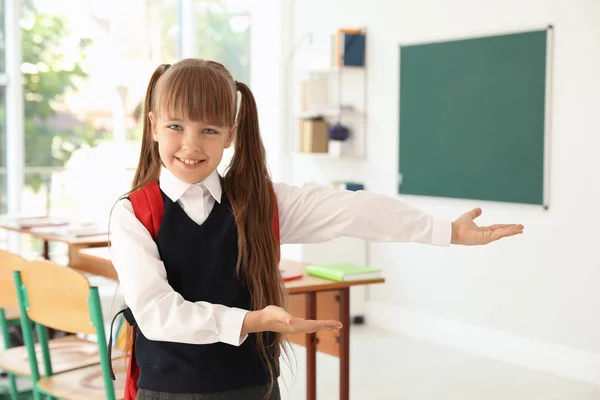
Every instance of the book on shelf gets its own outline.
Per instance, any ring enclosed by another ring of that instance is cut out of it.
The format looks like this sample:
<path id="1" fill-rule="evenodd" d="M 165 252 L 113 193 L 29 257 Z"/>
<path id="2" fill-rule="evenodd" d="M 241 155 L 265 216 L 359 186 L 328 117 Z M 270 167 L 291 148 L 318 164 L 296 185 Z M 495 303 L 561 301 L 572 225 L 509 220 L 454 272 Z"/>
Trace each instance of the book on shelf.
<path id="1" fill-rule="evenodd" d="M 306 267 L 306 272 L 310 275 L 330 280 L 342 282 L 367 280 L 382 279 L 382 271 L 381 269 L 364 266 L 348 263 L 338 263 L 334 264 L 310 265 Z"/>

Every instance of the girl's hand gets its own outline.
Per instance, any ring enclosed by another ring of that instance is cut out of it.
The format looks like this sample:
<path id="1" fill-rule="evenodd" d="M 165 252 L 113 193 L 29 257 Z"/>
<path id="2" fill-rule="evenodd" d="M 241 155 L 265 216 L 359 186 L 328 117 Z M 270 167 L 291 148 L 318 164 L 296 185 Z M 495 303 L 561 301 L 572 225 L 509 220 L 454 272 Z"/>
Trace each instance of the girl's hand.
<path id="1" fill-rule="evenodd" d="M 522 234 L 524 229 L 523 225 L 515 224 L 498 224 L 485 227 L 478 227 L 473 220 L 481 215 L 482 209 L 478 208 L 465 213 L 452 223 L 452 236 L 451 243 L 463 245 L 484 245 L 505 237 L 513 236 L 518 234 Z"/>
<path id="2" fill-rule="evenodd" d="M 242 328 L 242 334 L 257 332 L 267 331 L 283 333 L 312 333 L 320 331 L 335 331 L 342 328 L 342 324 L 334 320 L 307 320 L 299 318 L 295 318 L 282 308 L 275 306 L 267 306 L 263 310 L 247 312 Z"/>

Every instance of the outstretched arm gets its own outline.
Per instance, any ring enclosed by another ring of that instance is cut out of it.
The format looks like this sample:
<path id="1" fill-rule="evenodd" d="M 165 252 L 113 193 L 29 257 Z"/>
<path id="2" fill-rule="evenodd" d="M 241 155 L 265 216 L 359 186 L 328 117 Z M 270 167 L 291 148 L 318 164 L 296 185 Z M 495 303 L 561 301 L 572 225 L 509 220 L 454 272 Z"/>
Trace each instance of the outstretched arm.
<path id="1" fill-rule="evenodd" d="M 522 225 L 494 225 L 490 227 L 478 227 L 473 220 L 482 213 L 477 209 L 464 214 L 453 222 L 434 217 L 393 197 L 362 191 L 355 192 L 335 189 L 325 186 L 313 185 L 302 188 L 279 183 L 274 185 L 278 201 L 281 237 L 281 243 L 311 243 L 324 242 L 343 236 L 354 237 L 377 242 L 414 242 L 437 245 L 461 244 L 466 245 L 486 244 L 504 237 L 522 233 Z"/>

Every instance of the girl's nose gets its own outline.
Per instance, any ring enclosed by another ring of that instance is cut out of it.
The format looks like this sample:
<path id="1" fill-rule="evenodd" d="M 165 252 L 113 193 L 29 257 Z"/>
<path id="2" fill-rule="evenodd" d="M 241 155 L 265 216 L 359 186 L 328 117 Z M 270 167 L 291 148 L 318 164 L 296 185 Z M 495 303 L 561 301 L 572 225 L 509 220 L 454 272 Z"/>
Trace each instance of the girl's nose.
<path id="1" fill-rule="evenodd" d="M 182 138 L 182 140 L 181 144 L 182 148 L 189 150 L 197 151 L 201 150 L 202 146 L 201 145 L 201 141 L 197 135 L 185 133 Z"/>

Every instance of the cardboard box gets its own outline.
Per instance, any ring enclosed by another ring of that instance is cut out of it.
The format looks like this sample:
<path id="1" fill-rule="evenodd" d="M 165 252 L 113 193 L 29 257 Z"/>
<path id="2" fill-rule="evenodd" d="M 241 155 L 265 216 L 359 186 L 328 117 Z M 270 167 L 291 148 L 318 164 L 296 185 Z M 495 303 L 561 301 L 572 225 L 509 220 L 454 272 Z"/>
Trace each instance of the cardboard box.
<path id="1" fill-rule="evenodd" d="M 300 119 L 299 128 L 299 151 L 305 153 L 328 153 L 328 145 L 329 141 L 328 134 L 328 123 L 322 119 Z"/>

